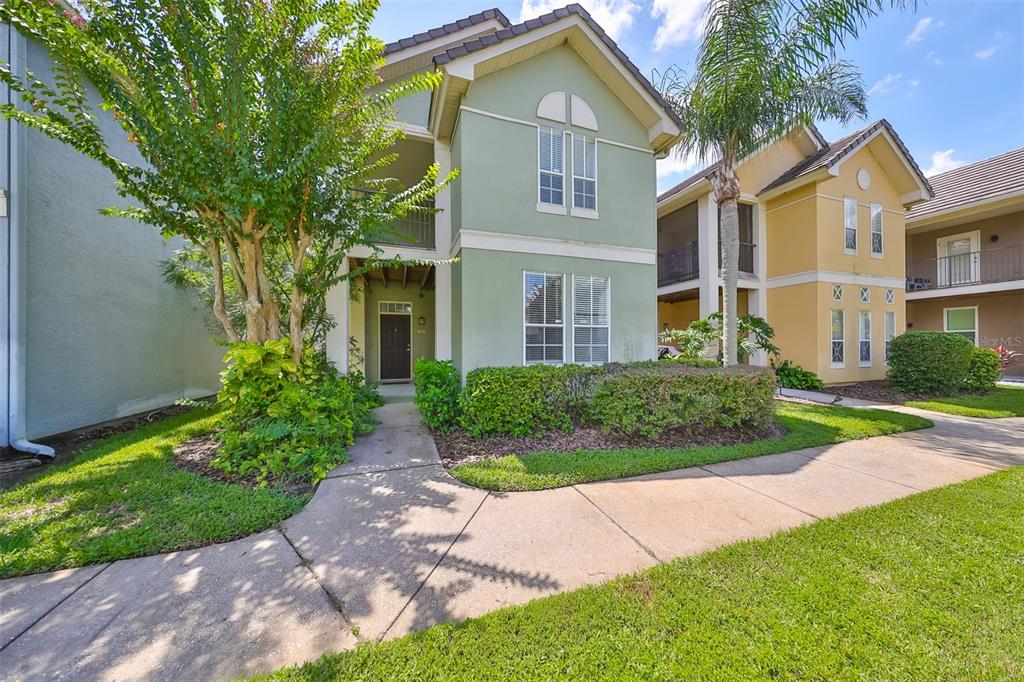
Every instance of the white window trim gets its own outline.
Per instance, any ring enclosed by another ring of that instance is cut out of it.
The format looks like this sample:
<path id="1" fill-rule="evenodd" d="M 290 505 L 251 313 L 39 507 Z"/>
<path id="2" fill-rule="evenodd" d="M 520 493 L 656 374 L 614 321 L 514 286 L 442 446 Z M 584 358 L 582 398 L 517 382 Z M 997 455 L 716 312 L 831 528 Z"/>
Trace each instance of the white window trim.
<path id="1" fill-rule="evenodd" d="M 970 330 L 950 330 L 948 327 L 948 319 L 947 312 L 961 310 L 973 310 L 975 323 L 973 331 L 975 340 L 974 345 L 978 348 L 979 338 L 980 322 L 978 306 L 963 306 L 943 308 L 943 331 L 951 333 L 961 333 Z"/>
<path id="2" fill-rule="evenodd" d="M 857 255 L 859 244 L 858 224 L 859 222 L 858 217 L 859 205 L 853 197 L 843 196 L 843 221 L 842 219 L 843 230 L 842 237 L 843 251 L 845 255 Z M 854 237 L 854 248 L 850 249 L 846 247 L 846 231 L 848 228 L 846 222 L 846 205 L 851 200 L 855 206 L 853 227 Z"/>
<path id="3" fill-rule="evenodd" d="M 378 365 L 377 366 L 378 378 L 381 383 L 400 383 L 413 380 L 414 351 L 412 318 L 415 305 L 407 301 L 382 300 L 378 302 L 377 318 Z M 409 351 L 410 361 L 410 369 L 409 376 L 404 378 L 398 378 L 382 379 L 380 376 L 382 370 L 383 348 L 381 328 L 382 318 L 384 314 L 391 315 L 403 315 L 409 317 L 410 335 Z M 400 312 L 384 311 L 380 309 L 386 304 L 397 304 L 403 306 L 410 305 L 410 312 Z"/>
<path id="4" fill-rule="evenodd" d="M 845 313 L 843 309 L 838 309 L 834 308 L 830 309 L 829 320 L 829 333 L 830 343 L 829 348 L 830 368 L 835 369 L 841 369 L 845 368 Z M 833 337 L 833 327 L 832 320 L 834 312 L 839 312 L 842 318 L 841 323 L 842 338 L 837 339 Z M 843 351 L 843 362 L 834 362 L 832 359 L 833 355 L 832 352 L 833 344 L 838 341 L 842 343 Z"/>
<path id="5" fill-rule="evenodd" d="M 870 303 L 871 295 L 870 287 L 866 286 L 861 286 L 858 293 L 860 302 L 863 303 Z"/>
<path id="6" fill-rule="evenodd" d="M 872 337 L 873 329 L 873 318 L 871 310 L 859 310 L 857 319 L 858 327 L 858 344 L 857 348 L 858 358 L 858 367 L 865 368 L 870 368 L 872 365 L 873 351 Z M 868 360 L 861 360 L 861 344 L 865 342 L 868 344 Z M 867 316 L 867 338 L 863 338 L 863 321 L 865 313 Z"/>
<path id="7" fill-rule="evenodd" d="M 611 276 L 601 275 L 599 276 L 607 279 L 608 285 L 608 298 L 607 325 L 579 325 L 580 327 L 597 328 L 607 328 L 608 332 L 608 362 L 612 362 L 612 280 Z M 577 274 L 572 274 L 572 302 L 570 323 L 572 330 L 572 355 L 574 363 L 590 365 L 604 364 L 593 362 L 579 362 L 575 357 L 575 331 L 577 326 L 575 322 L 576 292 L 575 281 Z M 598 275 L 586 275 L 589 277 L 594 277 Z"/>
<path id="8" fill-rule="evenodd" d="M 525 281 L 528 274 L 541 275 L 546 278 L 549 274 L 561 277 L 563 298 L 562 305 L 562 344 L 563 350 L 561 364 L 566 364 L 568 339 L 566 331 L 568 298 L 565 294 L 565 286 L 566 278 L 565 273 L 555 273 L 543 271 L 523 270 L 519 295 L 521 300 L 521 310 L 522 332 L 521 342 L 522 358 L 522 366 L 528 366 L 526 355 L 526 334 L 527 324 L 526 320 Z M 538 325 L 534 324 L 529 326 L 554 327 L 559 325 Z M 545 362 L 533 364 L 551 364 Z"/>
<path id="9" fill-rule="evenodd" d="M 870 203 L 869 228 L 870 243 L 869 245 L 871 258 L 884 259 L 884 246 L 885 242 L 884 235 L 884 210 L 880 203 Z M 874 217 L 876 209 L 879 217 L 880 227 L 879 235 L 880 237 L 880 251 L 874 252 Z"/>
<path id="10" fill-rule="evenodd" d="M 885 292 L 885 303 L 888 305 L 895 305 L 895 290 L 891 288 L 887 288 Z"/>
<path id="11" fill-rule="evenodd" d="M 592 179 L 576 175 L 575 142 L 576 133 L 568 132 L 569 139 L 571 166 L 571 191 L 570 214 L 574 217 L 578 217 L 590 219 L 599 219 L 598 202 L 599 193 L 598 178 L 598 165 L 597 138 L 586 135 L 581 135 L 585 141 L 588 137 L 593 140 L 595 177 L 593 179 L 594 185 L 595 209 L 575 206 L 575 181 L 577 178 L 587 180 Z"/>
<path id="12" fill-rule="evenodd" d="M 883 364 L 888 365 L 888 350 L 892 339 L 896 337 L 896 311 L 883 311 Z M 892 336 L 889 337 L 888 320 L 892 319 Z"/>
<path id="13" fill-rule="evenodd" d="M 565 215 L 567 211 L 565 184 L 565 133 L 550 126 L 538 126 L 537 130 L 536 153 L 537 183 L 537 211 Z M 541 134 L 548 132 L 562 134 L 562 170 L 561 174 L 550 171 L 541 171 Z M 555 204 L 541 201 L 541 173 L 548 173 L 561 176 L 562 183 L 562 204 Z"/>
<path id="14" fill-rule="evenodd" d="M 844 299 L 844 291 L 845 287 L 841 284 L 833 284 L 832 289 L 832 300 L 835 302 L 842 302 Z M 837 299 L 836 295 L 837 291 L 839 295 Z"/>

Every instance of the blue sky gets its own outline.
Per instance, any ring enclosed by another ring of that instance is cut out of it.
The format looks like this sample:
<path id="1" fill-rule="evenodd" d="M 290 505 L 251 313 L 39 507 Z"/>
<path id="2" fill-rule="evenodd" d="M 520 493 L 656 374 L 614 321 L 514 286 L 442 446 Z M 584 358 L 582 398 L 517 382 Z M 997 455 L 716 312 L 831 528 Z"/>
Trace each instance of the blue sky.
<path id="1" fill-rule="evenodd" d="M 920 4 L 915 14 L 892 12 L 873 19 L 857 41 L 847 46 L 844 56 L 860 65 L 869 97 L 869 121 L 888 118 L 925 172 L 940 172 L 1024 145 L 1024 3 L 1020 0 L 935 0 Z M 699 35 L 702 0 L 591 0 L 582 3 L 625 51 L 645 75 L 673 64 L 689 69 Z M 497 5 L 514 23 L 568 3 L 557 0 L 523 0 L 508 2 L 436 2 L 421 0 L 383 0 L 374 28 L 378 37 L 389 42 Z M 659 190 L 664 190 L 696 170 L 693 160 L 674 158 L 659 162 Z M 821 122 L 818 127 L 829 140 L 866 125 L 856 120 L 845 129 L 833 122 Z"/>

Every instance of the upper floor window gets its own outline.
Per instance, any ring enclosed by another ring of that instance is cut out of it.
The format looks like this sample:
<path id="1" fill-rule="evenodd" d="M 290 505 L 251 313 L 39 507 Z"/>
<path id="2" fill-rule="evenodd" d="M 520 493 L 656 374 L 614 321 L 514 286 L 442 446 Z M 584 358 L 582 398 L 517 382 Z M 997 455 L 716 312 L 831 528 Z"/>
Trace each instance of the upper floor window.
<path id="1" fill-rule="evenodd" d="M 573 134 L 573 208 L 597 210 L 596 194 L 597 186 L 596 139 L 590 136 Z"/>
<path id="2" fill-rule="evenodd" d="M 883 256 L 883 210 L 881 205 L 873 203 L 870 205 L 871 227 L 871 255 L 877 257 Z"/>
<path id="3" fill-rule="evenodd" d="M 538 152 L 539 190 L 538 201 L 543 204 L 548 204 L 558 206 L 564 206 L 564 152 L 563 133 L 556 129 L 541 126 L 538 132 Z"/>
<path id="4" fill-rule="evenodd" d="M 849 197 L 844 197 L 844 252 L 848 254 L 855 255 L 857 251 L 857 202 L 855 198 Z"/>

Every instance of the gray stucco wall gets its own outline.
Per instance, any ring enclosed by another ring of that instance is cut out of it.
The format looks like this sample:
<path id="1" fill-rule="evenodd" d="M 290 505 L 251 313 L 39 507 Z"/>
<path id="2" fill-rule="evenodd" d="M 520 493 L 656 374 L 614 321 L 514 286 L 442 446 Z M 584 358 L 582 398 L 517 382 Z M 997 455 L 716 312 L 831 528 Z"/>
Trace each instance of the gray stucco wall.
<path id="1" fill-rule="evenodd" d="M 98 215 L 98 209 L 123 202 L 114 189 L 114 178 L 102 166 L 64 145 L 30 129 L 25 135 L 24 200 L 27 235 L 27 326 L 26 335 L 27 428 L 29 437 L 40 437 L 171 404 L 177 399 L 216 392 L 223 349 L 213 344 L 204 311 L 188 295 L 169 286 L 162 279 L 159 262 L 171 255 L 178 244 L 165 241 L 154 227 Z M 101 124 L 117 155 L 137 162 L 137 153 L 111 118 L 103 117 Z M 50 76 L 48 56 L 42 47 L 28 43 L 28 67 L 45 81 Z"/>

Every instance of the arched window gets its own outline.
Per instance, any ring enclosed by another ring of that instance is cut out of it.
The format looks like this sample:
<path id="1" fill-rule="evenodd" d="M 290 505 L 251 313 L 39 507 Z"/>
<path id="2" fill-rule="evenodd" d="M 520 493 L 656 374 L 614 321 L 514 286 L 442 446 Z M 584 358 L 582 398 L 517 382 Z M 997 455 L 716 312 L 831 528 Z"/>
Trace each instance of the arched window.
<path id="1" fill-rule="evenodd" d="M 571 126 L 596 132 L 598 128 L 597 118 L 589 104 L 576 94 L 569 95 L 567 116 L 567 97 L 565 91 L 552 91 L 540 99 L 536 117 L 563 124 L 559 126 L 540 125 L 538 132 L 538 211 L 566 214 L 565 179 L 567 165 L 571 174 L 571 209 L 574 216 L 592 218 L 597 218 L 597 153 L 596 136 L 565 129 L 567 119 Z M 566 159 L 566 152 L 572 155 Z"/>

